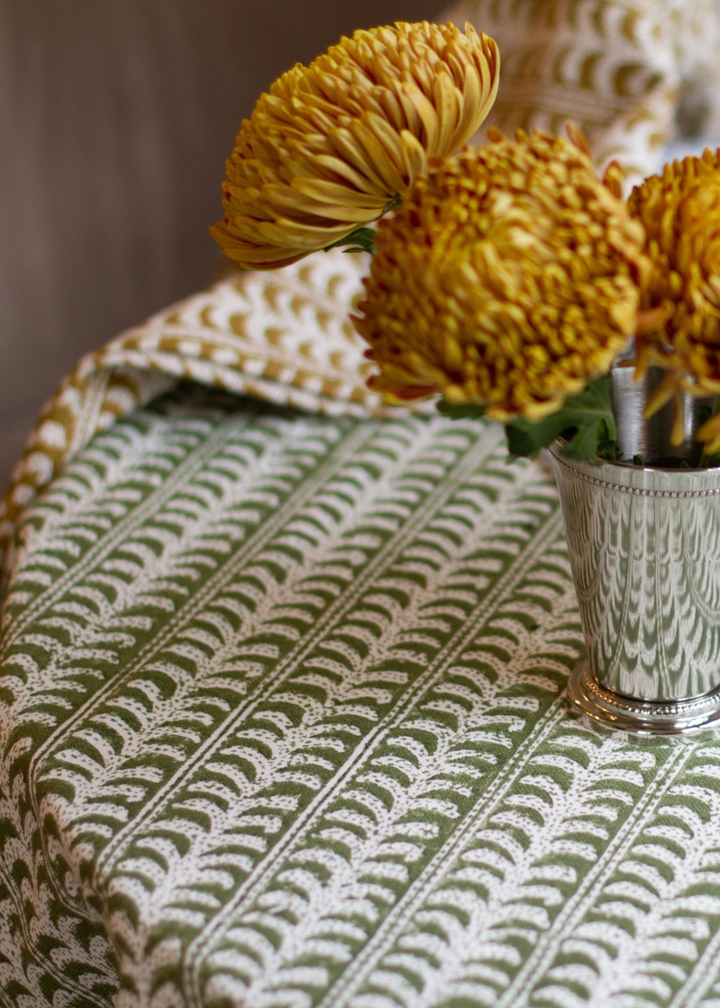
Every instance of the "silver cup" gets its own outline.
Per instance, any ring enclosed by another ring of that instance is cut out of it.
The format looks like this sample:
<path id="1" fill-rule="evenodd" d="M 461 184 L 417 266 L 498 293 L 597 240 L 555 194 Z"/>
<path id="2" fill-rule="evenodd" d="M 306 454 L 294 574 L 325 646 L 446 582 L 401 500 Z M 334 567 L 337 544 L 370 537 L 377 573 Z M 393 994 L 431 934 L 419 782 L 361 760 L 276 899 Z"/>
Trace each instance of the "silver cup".
<path id="1" fill-rule="evenodd" d="M 634 465 L 577 461 L 563 457 L 559 443 L 551 451 L 565 522 L 571 563 L 588 657 L 570 676 L 569 697 L 581 711 L 601 723 L 637 733 L 680 734 L 720 721 L 720 468 L 703 470 L 646 468 Z"/>

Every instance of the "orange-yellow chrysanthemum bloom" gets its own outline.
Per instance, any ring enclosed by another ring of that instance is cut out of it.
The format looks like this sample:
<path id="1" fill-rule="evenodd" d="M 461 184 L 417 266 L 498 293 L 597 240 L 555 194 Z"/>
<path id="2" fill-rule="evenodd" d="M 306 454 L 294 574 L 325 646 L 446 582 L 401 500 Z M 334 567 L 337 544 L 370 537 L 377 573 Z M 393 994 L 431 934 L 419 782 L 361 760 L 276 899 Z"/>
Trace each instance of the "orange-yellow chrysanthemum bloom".
<path id="1" fill-rule="evenodd" d="M 394 404 L 441 394 L 451 403 L 484 403 L 488 416 L 504 422 L 519 414 L 534 421 L 559 409 L 568 395 L 577 394 L 594 378 L 606 372 L 635 329 L 644 233 L 623 204 L 596 178 L 590 158 L 567 140 L 537 131 L 529 136 L 520 132 L 514 142 L 503 138 L 432 167 L 407 193 L 398 212 L 379 223 L 375 255 L 356 327 L 372 348 L 366 353 L 381 370 L 368 384 Z"/>
<path id="2" fill-rule="evenodd" d="M 421 22 L 354 32 L 306 67 L 299 64 L 279 78 L 258 101 L 250 119 L 243 121 L 223 184 L 225 218 L 210 231 L 227 255 L 246 268 L 269 269 L 286 265 L 342 239 L 360 226 L 379 218 L 416 177 L 426 171 L 427 158 L 448 156 L 464 145 L 486 117 L 494 101 L 498 85 L 499 57 L 495 42 L 466 24 L 464 33 L 455 26 Z"/>
<path id="3" fill-rule="evenodd" d="M 659 328 L 638 338 L 637 349 L 640 370 L 652 362 L 668 369 L 668 373 L 648 405 L 649 415 L 674 397 L 679 408 L 676 420 L 675 443 L 683 439 L 680 390 L 706 395 L 720 392 L 720 150 L 714 153 L 708 149 L 701 158 L 689 157 L 665 166 L 662 176 L 653 176 L 634 189 L 628 201 L 630 211 L 644 226 L 647 236 L 646 252 L 652 262 L 652 269 L 642 291 L 642 307 L 656 312 Z M 700 439 L 709 442 L 712 453 L 720 449 L 720 418 L 715 417 L 700 430 Z"/>

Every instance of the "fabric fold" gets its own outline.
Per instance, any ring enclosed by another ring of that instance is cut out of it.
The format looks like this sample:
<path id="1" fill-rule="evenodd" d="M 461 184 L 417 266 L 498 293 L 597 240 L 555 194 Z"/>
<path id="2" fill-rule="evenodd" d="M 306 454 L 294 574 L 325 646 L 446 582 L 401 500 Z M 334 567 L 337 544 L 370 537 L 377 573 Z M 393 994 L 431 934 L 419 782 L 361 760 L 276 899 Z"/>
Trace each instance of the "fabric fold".
<path id="1" fill-rule="evenodd" d="M 0 511 L 0 548 L 8 549 L 21 511 L 93 437 L 130 412 L 141 407 L 183 379 L 313 413 L 358 417 L 388 417 L 408 412 L 387 407 L 364 385 L 373 365 L 362 357 L 366 346 L 354 330 L 348 314 L 361 290 L 361 277 L 367 270 L 367 256 L 333 250 L 316 254 L 271 274 L 234 272 L 211 287 L 168 308 L 83 358 L 47 403 L 16 467 Z"/>

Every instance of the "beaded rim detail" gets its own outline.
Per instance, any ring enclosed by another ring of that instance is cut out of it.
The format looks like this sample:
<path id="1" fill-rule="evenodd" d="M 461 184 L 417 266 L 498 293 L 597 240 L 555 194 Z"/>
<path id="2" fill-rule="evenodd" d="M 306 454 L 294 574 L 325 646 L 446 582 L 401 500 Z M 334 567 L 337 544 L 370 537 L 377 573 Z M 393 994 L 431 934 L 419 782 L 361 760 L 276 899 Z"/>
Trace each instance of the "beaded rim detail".
<path id="1" fill-rule="evenodd" d="M 615 483 L 592 476 L 570 465 L 551 450 L 551 454 L 556 462 L 568 471 L 585 481 L 604 488 L 638 496 L 666 498 L 691 498 L 720 496 L 720 487 L 701 490 L 674 491 L 670 490 L 658 490 L 636 487 Z"/>

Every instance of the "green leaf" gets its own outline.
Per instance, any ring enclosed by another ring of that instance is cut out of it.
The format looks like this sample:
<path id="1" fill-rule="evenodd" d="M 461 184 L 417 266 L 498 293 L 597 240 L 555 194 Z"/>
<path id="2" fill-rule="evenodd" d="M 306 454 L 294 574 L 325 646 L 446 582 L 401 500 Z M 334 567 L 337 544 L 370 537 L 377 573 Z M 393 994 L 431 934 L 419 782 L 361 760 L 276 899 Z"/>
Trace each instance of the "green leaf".
<path id="1" fill-rule="evenodd" d="M 720 467 L 720 453 L 716 453 L 712 455 L 708 455 L 704 450 L 697 465 L 697 469 L 712 468 Z"/>
<path id="2" fill-rule="evenodd" d="M 346 246 L 351 246 L 343 250 L 350 253 L 366 252 L 372 255 L 375 251 L 374 244 L 375 231 L 367 227 L 360 227 L 345 237 L 326 247 L 324 251 L 335 248 Z"/>
<path id="3" fill-rule="evenodd" d="M 446 399 L 441 399 L 437 404 L 437 408 L 440 413 L 453 419 L 479 418 L 483 416 L 485 411 L 485 406 L 475 403 L 457 404 L 449 403 Z"/>
<path id="4" fill-rule="evenodd" d="M 562 436 L 567 442 L 563 449 L 563 454 L 576 458 L 589 459 L 600 457 L 615 462 L 620 455 L 616 442 L 617 434 L 610 398 L 610 379 L 608 375 L 596 380 L 583 392 L 576 396 L 568 398 L 560 411 L 538 422 L 532 422 L 520 417 L 508 423 L 505 427 L 509 451 L 512 457 L 537 457 L 541 449 L 548 446 L 558 437 Z M 439 412 L 453 419 L 479 418 L 485 414 L 485 406 L 475 403 L 455 404 L 443 399 L 437 405 Z"/>
<path id="5" fill-rule="evenodd" d="M 567 441 L 561 452 L 570 457 L 589 460 L 600 457 L 616 460 L 618 456 L 616 443 L 617 434 L 610 398 L 610 377 L 606 376 L 598 379 L 579 395 L 568 398 L 560 411 L 535 423 L 519 417 L 505 426 L 509 450 L 512 456 L 536 458 L 543 447 L 547 447 L 558 437 L 562 436 Z"/>
<path id="6" fill-rule="evenodd" d="M 599 442 L 597 449 L 597 457 L 612 462 L 616 462 L 622 460 L 622 452 L 616 440 L 608 438 Z"/>

